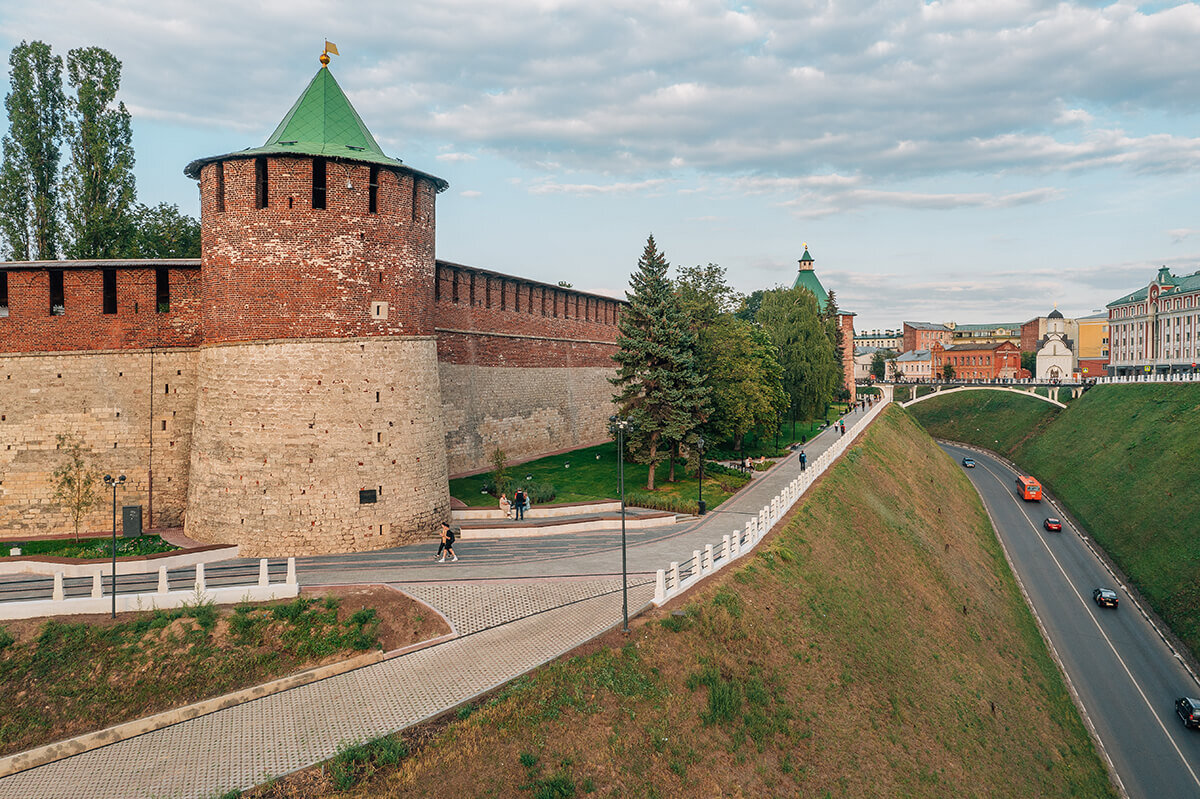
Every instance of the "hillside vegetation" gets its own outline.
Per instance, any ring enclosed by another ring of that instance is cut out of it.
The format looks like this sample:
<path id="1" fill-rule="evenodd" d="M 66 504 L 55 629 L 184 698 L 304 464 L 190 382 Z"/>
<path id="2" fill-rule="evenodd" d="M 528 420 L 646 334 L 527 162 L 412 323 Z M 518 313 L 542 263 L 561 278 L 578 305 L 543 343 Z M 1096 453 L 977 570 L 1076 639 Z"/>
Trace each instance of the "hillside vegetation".
<path id="1" fill-rule="evenodd" d="M 933 436 L 966 442 L 1010 456 L 1015 447 L 1026 439 L 1034 435 L 1058 415 L 1063 410 L 1048 403 L 1006 391 L 979 390 L 951 393 L 925 400 L 907 409 Z"/>
<path id="2" fill-rule="evenodd" d="M 909 410 L 933 435 L 997 450 L 1039 478 L 1082 524 L 1191 650 L 1200 654 L 1200 510 L 1193 499 L 1200 482 L 1200 460 L 1195 456 L 1200 442 L 1200 384 L 1096 386 L 1053 417 L 1031 423 L 1031 409 L 1019 413 L 994 406 L 944 408 L 940 398 L 915 405 Z M 1009 395 L 1039 409 L 1046 404 Z M 974 392 L 963 399 L 990 396 L 991 392 Z M 1028 425 L 1030 435 L 1020 435 L 1021 425 Z"/>
<path id="3" fill-rule="evenodd" d="M 304 795 L 332 795 L 331 782 L 346 786 L 348 770 L 377 771 L 349 795 L 367 797 L 514 796 L 553 797 L 803 796 L 808 797 L 1099 797 L 1116 796 L 1002 555 L 977 496 L 960 471 L 905 413 L 890 408 L 753 555 L 702 584 L 677 603 L 637 617 L 629 639 L 613 633 L 513 683 L 474 708 L 463 708 L 443 728 L 352 751 L 317 776 L 300 778 Z M 290 796 L 288 780 L 254 795 Z"/>

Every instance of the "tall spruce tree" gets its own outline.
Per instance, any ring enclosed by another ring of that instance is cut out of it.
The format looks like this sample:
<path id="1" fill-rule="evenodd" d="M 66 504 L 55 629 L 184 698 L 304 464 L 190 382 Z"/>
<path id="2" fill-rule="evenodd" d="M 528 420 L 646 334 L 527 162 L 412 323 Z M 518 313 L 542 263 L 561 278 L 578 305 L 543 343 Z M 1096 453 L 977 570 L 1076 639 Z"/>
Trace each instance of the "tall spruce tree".
<path id="1" fill-rule="evenodd" d="M 629 304 L 620 317 L 615 360 L 618 366 L 617 376 L 609 380 L 619 391 L 613 398 L 620 413 L 631 420 L 632 428 L 626 439 L 634 460 L 649 466 L 647 490 L 655 490 L 655 468 L 668 455 L 671 445 L 686 439 L 697 425 L 696 408 L 704 408 L 705 388 L 695 360 L 696 341 L 678 296 L 667 274 L 669 266 L 651 234 L 631 280 L 631 291 L 626 293 Z"/>
<path id="2" fill-rule="evenodd" d="M 66 169 L 64 207 L 70 235 L 69 255 L 74 258 L 122 257 L 130 253 L 135 229 L 134 208 L 136 194 L 130 113 L 116 98 L 120 85 L 121 62 L 102 47 L 87 47 L 70 50 L 67 59 L 68 82 L 76 94 L 69 102 L 70 120 L 71 159 Z"/>
<path id="3" fill-rule="evenodd" d="M 11 88 L 5 99 L 10 130 L 2 142 L 2 163 L 0 167 L 0 229 L 4 242 L 4 255 L 13 260 L 52 260 L 58 258 L 60 238 L 58 183 L 66 101 L 62 88 L 62 58 L 52 54 L 50 46 L 41 41 L 23 42 L 12 49 L 9 60 Z"/>
<path id="4" fill-rule="evenodd" d="M 845 387 L 846 382 L 844 352 L 846 344 L 841 324 L 841 313 L 837 303 L 835 292 L 831 288 L 828 292 L 827 301 L 823 315 L 827 330 L 833 344 L 836 368 L 838 376 L 837 386 L 835 392 Z"/>

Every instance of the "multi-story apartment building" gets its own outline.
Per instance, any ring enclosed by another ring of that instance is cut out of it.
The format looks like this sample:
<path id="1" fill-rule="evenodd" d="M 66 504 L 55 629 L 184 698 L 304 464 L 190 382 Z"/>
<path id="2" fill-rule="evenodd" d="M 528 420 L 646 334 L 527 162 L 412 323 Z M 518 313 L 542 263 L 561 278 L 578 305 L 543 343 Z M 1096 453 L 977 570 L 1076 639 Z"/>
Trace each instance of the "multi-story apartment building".
<path id="1" fill-rule="evenodd" d="M 1200 272 L 1180 277 L 1174 275 L 1164 265 L 1148 285 L 1109 303 L 1107 307 L 1111 342 L 1109 373 L 1117 375 L 1195 370 L 1198 356 L 1197 339 L 1200 334 Z"/>
<path id="2" fill-rule="evenodd" d="M 854 343 L 856 348 L 868 347 L 882 349 L 890 349 L 900 353 L 903 340 L 903 330 L 884 330 L 856 331 Z"/>

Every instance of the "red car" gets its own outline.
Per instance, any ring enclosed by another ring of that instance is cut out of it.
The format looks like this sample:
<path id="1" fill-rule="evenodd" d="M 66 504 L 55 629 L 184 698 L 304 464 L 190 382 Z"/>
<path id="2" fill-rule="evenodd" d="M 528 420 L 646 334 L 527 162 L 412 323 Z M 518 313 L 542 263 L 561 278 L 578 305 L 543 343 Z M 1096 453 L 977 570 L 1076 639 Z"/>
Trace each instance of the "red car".
<path id="1" fill-rule="evenodd" d="M 1049 517 L 1044 520 L 1043 525 L 1046 530 L 1049 531 L 1061 532 L 1062 528 L 1062 525 L 1060 520 L 1054 517 Z"/>

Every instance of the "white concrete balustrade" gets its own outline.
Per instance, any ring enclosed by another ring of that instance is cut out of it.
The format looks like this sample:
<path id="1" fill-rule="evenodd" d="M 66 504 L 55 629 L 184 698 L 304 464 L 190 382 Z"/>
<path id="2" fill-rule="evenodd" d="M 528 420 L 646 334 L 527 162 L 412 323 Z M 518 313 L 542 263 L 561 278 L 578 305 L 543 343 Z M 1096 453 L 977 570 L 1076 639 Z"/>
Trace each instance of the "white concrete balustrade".
<path id="1" fill-rule="evenodd" d="M 195 580 L 188 590 L 169 590 L 166 565 L 158 568 L 157 591 L 122 593 L 119 576 L 116 608 L 118 612 L 173 608 L 197 603 L 234 604 L 244 601 L 257 602 L 297 597 L 299 591 L 294 558 L 288 558 L 286 579 L 282 582 L 270 583 L 267 559 L 261 559 L 256 582 L 248 584 L 212 586 L 206 582 L 204 562 L 195 563 Z M 19 600 L 0 602 L 0 620 L 6 620 L 61 615 L 106 613 L 112 610 L 111 575 L 93 574 L 91 593 L 87 596 L 65 597 L 64 573 L 60 571 L 53 575 L 52 595 L 50 599 Z M 106 587 L 111 593 L 104 594 Z"/>
<path id="2" fill-rule="evenodd" d="M 807 490 L 849 446 L 856 436 L 872 422 L 889 402 L 885 397 L 870 408 L 867 413 L 861 416 L 826 450 L 809 463 L 807 469 L 790 482 L 740 530 L 724 535 L 720 546 L 706 545 L 703 551 L 693 551 L 691 559 L 683 564 L 672 562 L 669 569 L 657 571 L 654 604 L 660 606 L 689 589 L 705 577 L 752 551 L 760 540 L 784 517 Z"/>

